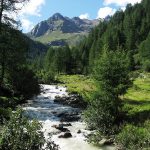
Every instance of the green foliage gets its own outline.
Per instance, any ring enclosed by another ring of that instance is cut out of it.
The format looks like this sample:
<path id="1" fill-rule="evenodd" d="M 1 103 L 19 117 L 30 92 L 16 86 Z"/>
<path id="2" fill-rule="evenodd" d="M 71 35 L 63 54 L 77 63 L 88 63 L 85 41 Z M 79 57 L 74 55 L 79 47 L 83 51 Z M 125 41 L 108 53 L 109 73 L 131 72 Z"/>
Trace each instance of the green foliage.
<path id="1" fill-rule="evenodd" d="M 41 42 L 45 44 L 52 42 L 52 41 L 63 40 L 67 42 L 69 46 L 76 46 L 81 40 L 82 39 L 88 34 L 83 32 L 84 33 L 63 33 L 59 31 L 54 31 L 48 34 L 44 34 L 46 35 L 35 38 L 35 40 Z"/>
<path id="2" fill-rule="evenodd" d="M 142 66 L 144 70 L 149 72 L 150 70 L 150 34 L 149 34 L 146 40 L 141 43 L 139 47 L 139 52 L 140 58 L 142 65 Z"/>
<path id="3" fill-rule="evenodd" d="M 109 135 L 113 133 L 113 127 L 117 118 L 118 114 L 118 110 L 117 105 L 116 106 L 117 100 L 112 96 L 114 95 L 102 94 L 98 94 L 100 95 L 96 95 L 90 103 L 88 108 L 87 109 L 84 113 L 84 117 L 86 122 L 87 122 L 89 127 L 93 129 L 93 128 L 97 130 L 104 135 Z"/>
<path id="4" fill-rule="evenodd" d="M 148 35 L 150 31 L 150 13 L 149 11 L 150 1 L 146 0 L 143 0 L 142 2 L 133 6 L 129 4 L 127 6 L 125 11 L 119 10 L 108 20 L 100 21 L 99 25 L 92 30 L 87 38 L 84 40 L 77 46 L 77 50 L 76 50 L 79 54 L 81 61 L 81 66 L 82 73 L 90 73 L 93 67 L 94 63 L 95 60 L 102 54 L 104 45 L 108 45 L 110 49 L 115 51 L 118 47 L 118 46 L 126 50 L 126 53 L 128 53 L 130 65 L 130 70 L 134 70 L 139 67 L 140 64 L 135 64 L 135 61 L 134 56 L 138 54 L 141 55 L 145 54 L 144 55 L 148 57 L 149 57 L 149 43 Z M 144 41 L 145 47 L 143 50 L 139 49 L 139 45 L 146 39 L 147 39 L 147 45 Z M 147 61 L 144 65 L 147 66 L 143 68 L 148 68 L 148 62 Z M 143 65 L 144 61 L 140 59 L 140 63 Z"/>
<path id="5" fill-rule="evenodd" d="M 19 100 L 17 99 L 23 96 L 24 98 L 28 98 L 39 92 L 39 88 L 38 83 L 36 78 L 35 80 L 35 74 L 25 66 L 27 66 L 27 61 L 28 47 L 29 41 L 28 41 L 26 36 L 23 35 L 20 31 L 16 29 L 18 24 L 17 23 L 9 14 L 17 11 L 16 4 L 20 4 L 22 5 L 23 3 L 28 1 L 29 0 L 14 1 L 6 0 L 2 0 L 0 4 L 0 51 L 1 49 L 0 58 L 0 96 L 4 96 L 0 98 L 2 110 L 6 108 L 10 107 L 14 108 L 16 104 L 18 104 Z M 3 13 L 5 12 L 6 14 Z"/>
<path id="6" fill-rule="evenodd" d="M 19 101 L 17 97 L 10 97 L 12 98 L 4 97 L 0 97 L 0 106 L 4 108 L 12 107 L 12 108 L 16 106 L 16 105 Z"/>
<path id="7" fill-rule="evenodd" d="M 144 71 L 150 72 L 150 60 L 145 60 L 143 63 L 143 67 Z"/>
<path id="8" fill-rule="evenodd" d="M 43 70 L 40 70 L 36 73 L 39 81 L 39 83 L 45 83 L 49 84 L 54 82 L 55 80 L 55 75 L 56 75 L 55 71 L 51 70 L 47 70 L 41 69 Z"/>
<path id="9" fill-rule="evenodd" d="M 69 93 L 79 93 L 77 94 L 81 95 L 84 100 L 89 101 L 91 98 L 94 92 L 97 91 L 96 82 L 90 77 L 82 75 L 58 75 L 56 79 L 67 86 L 67 89 Z"/>
<path id="10" fill-rule="evenodd" d="M 32 97 L 34 95 L 39 93 L 40 91 L 40 87 L 39 87 L 37 78 L 35 76 L 34 72 L 27 67 L 22 67 L 20 68 L 15 68 L 10 74 L 10 80 L 11 84 L 13 87 L 13 88 L 17 95 L 22 95 L 24 99 Z"/>
<path id="11" fill-rule="evenodd" d="M 127 119 L 130 119 L 125 121 L 135 122 L 136 123 L 143 122 L 148 119 L 150 118 L 150 77 L 149 73 L 139 73 L 137 77 L 135 79 L 133 83 L 133 86 L 127 90 L 127 92 L 122 99 L 123 99 L 123 111 L 126 112 Z"/>
<path id="12" fill-rule="evenodd" d="M 146 149 L 148 150 L 150 146 L 150 122 L 146 122 L 144 126 L 140 127 L 134 126 L 135 125 L 130 125 L 130 124 L 125 126 L 121 132 L 117 135 L 117 139 L 116 139 L 119 145 L 122 150 L 138 150 L 136 149 L 141 150 Z"/>
<path id="13" fill-rule="evenodd" d="M 8 119 L 6 120 L 10 119 L 10 117 L 12 110 L 9 108 L 1 108 L 0 106 L 0 123 L 4 123 L 4 120 Z"/>
<path id="14" fill-rule="evenodd" d="M 103 55 L 96 61 L 94 69 L 94 75 L 95 79 L 99 82 L 100 88 L 101 90 L 112 94 L 117 97 L 120 95 L 126 94 L 125 93 L 126 91 L 130 85 L 129 70 L 128 62 L 129 62 L 125 52 L 120 50 L 114 51 L 108 51 L 108 48 L 106 47 L 105 46 Z"/>
<path id="15" fill-rule="evenodd" d="M 0 36 L 0 48 L 2 52 L 0 54 L 0 82 L 4 82 L 3 81 L 9 73 L 11 71 L 15 68 L 17 68 L 25 63 L 26 63 L 26 59 L 25 54 L 27 50 L 27 44 L 22 33 L 16 30 L 10 28 L 5 25 L 6 26 L 3 26 Z"/>
<path id="16" fill-rule="evenodd" d="M 50 83 L 54 81 L 55 81 L 55 76 L 58 74 L 68 74 L 72 73 L 73 69 L 72 66 L 73 64 L 71 51 L 69 47 L 67 46 L 63 47 L 55 48 L 49 48 L 49 49 L 43 60 L 42 68 L 41 65 L 41 61 L 39 60 L 38 64 L 36 61 L 33 65 L 34 69 L 36 73 L 39 78 L 40 82 L 45 83 Z"/>
<path id="17" fill-rule="evenodd" d="M 103 54 L 100 59 L 96 61 L 94 69 L 94 76 L 99 86 L 99 90 L 96 95 L 90 102 L 89 108 L 85 111 L 85 120 L 88 124 L 88 125 L 93 127 L 97 130 L 104 134 L 112 134 L 114 127 L 118 122 L 120 107 L 120 101 L 119 96 L 125 93 L 131 82 L 130 83 L 128 64 L 128 60 L 124 51 L 108 51 L 107 47 L 105 47 L 103 53 Z"/>
<path id="18" fill-rule="evenodd" d="M 2 51 L 2 53 L 0 53 L 0 96 L 8 97 L 9 100 L 4 102 L 4 99 L 0 100 L 3 101 L 3 105 L 0 106 L 4 108 L 7 107 L 5 106 L 14 108 L 16 104 L 22 100 L 22 98 L 27 98 L 31 97 L 35 94 L 38 94 L 39 90 L 39 86 L 37 80 L 33 71 L 29 70 L 27 66 L 27 51 L 28 47 L 27 46 L 27 42 L 25 36 L 19 31 L 9 27 L 8 26 L 3 24 L 3 27 L 1 28 L 0 41 L 0 48 Z M 20 101 L 15 98 L 14 97 L 20 98 Z M 4 91 L 6 92 L 1 92 Z"/>
<path id="19" fill-rule="evenodd" d="M 0 138 L 0 150 L 6 150 L 10 149 L 11 150 L 39 150 L 43 149 L 43 147 L 46 141 L 42 132 L 40 131 L 42 126 L 40 123 L 34 120 L 33 121 L 29 121 L 27 118 L 23 117 L 23 113 L 22 110 L 18 110 L 18 111 L 13 113 L 10 118 L 9 122 L 7 122 L 3 128 L 2 134 Z M 58 150 L 58 146 L 53 143 L 54 142 L 49 141 L 46 149 L 49 150 Z"/>

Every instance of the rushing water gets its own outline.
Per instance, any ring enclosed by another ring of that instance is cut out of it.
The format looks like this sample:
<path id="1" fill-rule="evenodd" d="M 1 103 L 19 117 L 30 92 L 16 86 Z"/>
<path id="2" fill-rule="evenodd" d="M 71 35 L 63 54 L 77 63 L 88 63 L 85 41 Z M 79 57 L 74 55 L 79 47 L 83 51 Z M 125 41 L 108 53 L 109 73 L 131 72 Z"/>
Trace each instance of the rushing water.
<path id="1" fill-rule="evenodd" d="M 91 132 L 87 130 L 84 122 L 80 121 L 78 121 L 70 122 L 72 126 L 67 127 L 70 131 L 73 137 L 65 139 L 63 138 L 58 138 L 59 135 L 63 135 L 61 134 L 63 133 L 53 127 L 52 126 L 61 124 L 60 123 L 60 114 L 71 113 L 69 114 L 80 112 L 80 110 L 76 108 L 73 108 L 69 106 L 65 106 L 61 104 L 54 103 L 55 96 L 67 96 L 68 94 L 65 87 L 58 86 L 54 85 L 40 85 L 42 86 L 42 90 L 41 94 L 36 97 L 32 100 L 28 101 L 27 106 L 26 104 L 23 108 L 30 119 L 36 119 L 42 122 L 44 135 L 47 139 L 49 137 L 49 133 L 56 133 L 52 136 L 52 140 L 57 144 L 58 144 L 61 150 L 114 150 L 114 148 L 112 147 L 105 147 L 101 148 L 101 149 L 90 144 L 86 142 L 86 136 Z M 82 133 L 77 133 L 80 129 Z"/>

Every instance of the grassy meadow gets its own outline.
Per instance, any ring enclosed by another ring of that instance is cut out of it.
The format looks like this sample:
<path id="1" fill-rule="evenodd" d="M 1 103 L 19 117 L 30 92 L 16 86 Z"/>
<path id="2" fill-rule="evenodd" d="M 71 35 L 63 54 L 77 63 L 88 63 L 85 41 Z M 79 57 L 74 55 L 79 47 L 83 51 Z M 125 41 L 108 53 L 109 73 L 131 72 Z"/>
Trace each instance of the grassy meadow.
<path id="1" fill-rule="evenodd" d="M 123 110 L 127 115 L 128 119 L 129 117 L 131 122 L 131 120 L 141 121 L 144 121 L 149 118 L 150 118 L 150 74 L 148 73 L 144 73 L 146 74 L 139 74 L 139 75 L 133 82 L 133 83 L 132 87 L 128 89 L 127 93 L 122 97 L 123 109 Z M 92 94 L 93 94 L 98 90 L 96 84 L 96 83 L 92 78 L 83 76 L 84 75 L 60 75 L 59 77 L 58 75 L 58 80 L 62 82 L 67 86 L 68 90 L 68 92 L 73 93 L 77 93 L 81 95 L 86 100 L 88 100 L 92 98 Z"/>

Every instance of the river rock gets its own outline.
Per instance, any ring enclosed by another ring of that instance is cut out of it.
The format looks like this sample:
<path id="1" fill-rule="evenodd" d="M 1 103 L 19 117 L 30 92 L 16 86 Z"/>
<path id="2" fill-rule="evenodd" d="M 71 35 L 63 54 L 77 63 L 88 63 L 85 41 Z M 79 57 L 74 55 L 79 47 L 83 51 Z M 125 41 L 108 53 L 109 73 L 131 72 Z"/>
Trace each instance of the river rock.
<path id="1" fill-rule="evenodd" d="M 44 97 L 44 99 L 50 99 L 48 97 Z"/>
<path id="2" fill-rule="evenodd" d="M 55 125 L 51 126 L 61 131 L 62 132 L 69 132 L 69 129 L 68 128 L 64 128 L 64 125 L 62 124 L 58 124 L 60 125 Z"/>
<path id="3" fill-rule="evenodd" d="M 71 123 L 67 123 L 65 124 L 64 125 L 64 126 L 68 126 L 68 127 L 73 125 Z"/>
<path id="4" fill-rule="evenodd" d="M 56 96 L 54 100 L 55 103 L 58 103 L 71 106 L 75 108 L 85 108 L 87 105 L 87 103 L 83 101 L 82 97 L 80 95 L 76 94 L 70 94 L 69 96 L 65 96 L 61 97 L 60 96 Z"/>
<path id="5" fill-rule="evenodd" d="M 72 136 L 73 135 L 69 132 L 67 132 L 62 135 L 58 136 L 58 138 L 71 138 Z"/>
<path id="6" fill-rule="evenodd" d="M 70 122 L 77 121 L 81 118 L 79 116 L 75 116 L 69 115 L 71 116 L 67 115 L 69 116 L 65 116 L 62 118 L 61 119 L 62 122 Z"/>
<path id="7" fill-rule="evenodd" d="M 61 123 L 60 126 L 62 126 L 65 127 L 63 126 L 68 127 L 73 125 L 70 123 Z"/>
<path id="8" fill-rule="evenodd" d="M 66 115 L 67 114 L 63 112 L 58 114 L 57 113 L 57 117 L 62 117 Z"/>
<path id="9" fill-rule="evenodd" d="M 77 134 L 80 134 L 81 132 L 81 130 L 79 130 L 78 129 Z"/>
<path id="10" fill-rule="evenodd" d="M 108 139 L 103 138 L 99 143 L 100 146 L 108 145 L 112 145 L 114 142 L 112 138 Z"/>

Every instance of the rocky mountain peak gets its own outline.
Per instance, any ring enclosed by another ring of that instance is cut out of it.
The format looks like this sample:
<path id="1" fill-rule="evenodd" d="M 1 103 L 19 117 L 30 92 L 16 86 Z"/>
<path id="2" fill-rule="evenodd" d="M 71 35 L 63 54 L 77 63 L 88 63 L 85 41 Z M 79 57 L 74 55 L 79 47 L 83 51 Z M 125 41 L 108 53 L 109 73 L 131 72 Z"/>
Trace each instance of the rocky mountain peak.
<path id="1" fill-rule="evenodd" d="M 59 20 L 65 19 L 64 18 L 60 13 L 56 13 L 52 15 L 49 19 L 54 21 Z"/>
<path id="2" fill-rule="evenodd" d="M 71 18 L 67 17 L 65 17 L 59 13 L 56 13 L 53 15 L 48 19 L 37 24 L 28 34 L 31 38 L 35 39 L 40 37 L 40 38 L 45 36 L 51 38 L 50 36 L 53 35 L 55 35 L 56 39 L 60 39 L 59 34 L 78 34 L 84 34 L 88 33 L 91 29 L 92 28 L 98 24 L 99 22 L 98 20 L 93 22 L 93 20 L 87 20 L 81 19 L 78 17 Z M 46 37 L 47 41 L 50 41 L 47 39 Z M 65 39 L 65 36 L 64 37 Z"/>

